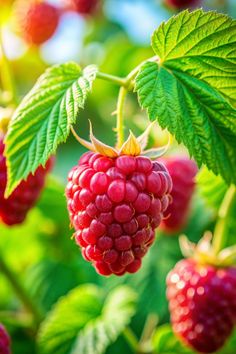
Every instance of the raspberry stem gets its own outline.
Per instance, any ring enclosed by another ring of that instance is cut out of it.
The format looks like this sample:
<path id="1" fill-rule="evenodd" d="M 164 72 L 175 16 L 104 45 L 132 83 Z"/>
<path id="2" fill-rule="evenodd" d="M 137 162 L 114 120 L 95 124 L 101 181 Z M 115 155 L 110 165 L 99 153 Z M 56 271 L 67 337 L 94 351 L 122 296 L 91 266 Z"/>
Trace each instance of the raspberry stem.
<path id="1" fill-rule="evenodd" d="M 0 49 L 2 57 L 1 58 L 1 74 L 3 89 L 11 95 L 10 100 L 12 104 L 12 105 L 16 106 L 18 102 L 15 84 L 13 76 L 11 69 L 11 66 L 5 51 L 3 41 L 3 35 L 2 26 L 0 23 Z"/>
<path id="2" fill-rule="evenodd" d="M 120 89 L 118 98 L 117 107 L 117 124 L 116 128 L 117 136 L 117 147 L 119 150 L 122 146 L 124 142 L 124 124 L 123 115 L 125 100 L 127 93 L 128 92 L 126 88 L 122 86 Z"/>
<path id="3" fill-rule="evenodd" d="M 123 330 L 123 335 L 125 339 L 135 354 L 138 350 L 139 345 L 138 340 L 136 336 L 130 327 L 126 327 L 124 331 Z"/>
<path id="4" fill-rule="evenodd" d="M 128 85 L 126 78 L 123 78 L 116 76 L 105 73 L 99 72 L 97 74 L 97 78 L 103 79 L 103 80 L 112 82 L 119 85 L 120 86 L 127 87 Z"/>
<path id="5" fill-rule="evenodd" d="M 12 271 L 8 265 L 4 260 L 2 255 L 1 253 L 0 260 L 0 268 L 1 272 L 5 275 L 15 292 L 18 296 L 21 301 L 24 305 L 27 310 L 31 313 L 34 320 L 34 323 L 37 328 L 40 323 L 41 319 L 41 315 L 39 312 L 37 307 L 29 296 L 25 289 L 19 281 L 17 275 L 13 272 Z"/>
<path id="6" fill-rule="evenodd" d="M 136 67 L 124 78 L 100 72 L 97 73 L 97 78 L 112 82 L 121 86 L 120 89 L 118 97 L 116 114 L 117 112 L 117 123 L 116 127 L 117 137 L 117 148 L 120 149 L 124 142 L 124 128 L 123 113 L 126 95 L 127 95 L 128 91 L 132 91 L 134 89 L 134 85 L 133 81 L 143 64 L 150 61 L 158 62 L 159 58 L 156 56 L 154 56 L 142 62 Z"/>
<path id="7" fill-rule="evenodd" d="M 231 185 L 228 189 L 225 195 L 222 203 L 219 210 L 218 216 L 218 220 L 216 225 L 215 228 L 213 240 L 213 248 L 216 256 L 223 248 L 227 247 L 227 241 L 228 231 L 227 233 L 228 216 L 230 213 L 232 208 L 233 208 L 236 197 L 236 189 L 235 185 Z"/>

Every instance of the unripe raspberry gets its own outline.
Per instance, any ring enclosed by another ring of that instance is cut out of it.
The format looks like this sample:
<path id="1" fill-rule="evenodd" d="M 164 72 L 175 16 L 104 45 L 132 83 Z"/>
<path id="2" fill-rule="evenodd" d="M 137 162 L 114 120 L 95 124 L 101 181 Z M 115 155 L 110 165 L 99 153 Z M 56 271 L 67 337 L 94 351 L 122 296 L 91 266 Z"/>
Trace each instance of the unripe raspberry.
<path id="1" fill-rule="evenodd" d="M 164 214 L 164 218 L 161 224 L 161 228 L 167 233 L 174 233 L 182 230 L 187 223 L 190 209 L 190 206 L 195 187 L 195 181 L 194 179 L 197 172 L 197 167 L 196 163 L 188 158 L 176 156 L 168 158 L 162 160 L 165 164 L 168 170 L 173 182 L 173 187 L 171 192 L 172 202 L 167 206 L 168 201 L 163 200 L 163 208 L 165 209 Z"/>
<path id="2" fill-rule="evenodd" d="M 19 186 L 15 190 L 7 199 L 4 198 L 4 194 L 7 182 L 7 177 L 6 160 L 3 154 L 4 150 L 3 136 L 0 132 L 0 221 L 9 226 L 17 224 L 21 224 L 25 219 L 28 212 L 34 205 L 38 199 L 42 190 L 44 186 L 46 176 L 52 167 L 54 159 L 50 158 L 46 165 L 45 170 L 43 167 L 39 167 L 36 171 L 34 175 L 30 174 L 26 181 L 21 182 Z"/>
<path id="3" fill-rule="evenodd" d="M 153 162 L 148 158 L 140 156 L 135 157 L 124 155 L 112 159 L 99 154 L 90 152 L 83 155 L 78 164 L 69 173 L 66 191 L 70 220 L 76 231 L 75 240 L 82 249 L 83 257 L 92 263 L 99 274 L 106 275 L 114 274 L 121 275 L 127 272 L 134 273 L 141 267 L 141 260 L 155 239 L 155 229 L 161 222 L 164 209 L 168 206 L 172 182 L 167 170 L 162 163 Z"/>
<path id="4" fill-rule="evenodd" d="M 191 7 L 200 4 L 200 0 L 164 0 L 164 3 L 168 6 L 172 8 L 181 9 Z"/>
<path id="5" fill-rule="evenodd" d="M 11 353 L 10 346 L 10 338 L 4 326 L 0 324 L 0 353 L 3 354 L 9 354 Z"/>
<path id="6" fill-rule="evenodd" d="M 167 278 L 167 297 L 169 301 L 169 307 L 173 329 L 176 335 L 180 337 L 183 341 L 200 353 L 212 353 L 220 349 L 232 332 L 236 318 L 236 268 L 231 267 L 227 268 L 218 268 L 213 266 L 197 264 L 193 259 L 187 259 L 178 262 L 174 269 L 170 272 Z"/>
<path id="7" fill-rule="evenodd" d="M 70 7 L 77 12 L 82 15 L 88 15 L 94 13 L 98 7 L 100 1 L 98 0 L 65 0 L 69 6 Z"/>
<path id="8" fill-rule="evenodd" d="M 58 26 L 60 14 L 58 9 L 54 6 L 46 2 L 39 2 L 36 0 L 18 0 L 15 5 L 13 13 L 14 18 L 17 29 L 27 43 L 36 45 L 40 45 L 48 40 L 52 37 L 56 30 Z"/>

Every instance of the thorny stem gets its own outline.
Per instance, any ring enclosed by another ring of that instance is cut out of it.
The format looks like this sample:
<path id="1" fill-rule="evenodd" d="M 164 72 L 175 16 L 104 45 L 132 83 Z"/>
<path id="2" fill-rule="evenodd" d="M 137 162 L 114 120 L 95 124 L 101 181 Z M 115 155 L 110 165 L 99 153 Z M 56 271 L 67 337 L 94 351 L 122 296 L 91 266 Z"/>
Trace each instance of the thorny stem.
<path id="1" fill-rule="evenodd" d="M 124 142 L 124 126 L 123 113 L 125 101 L 126 96 L 128 92 L 129 91 L 133 90 L 134 85 L 133 81 L 138 72 L 143 64 L 148 61 L 158 61 L 158 57 L 154 55 L 154 57 L 148 59 L 142 62 L 129 73 L 126 78 L 123 78 L 107 74 L 100 72 L 97 73 L 97 77 L 104 80 L 112 82 L 119 85 L 121 87 L 120 88 L 117 105 L 117 123 L 116 127 L 117 137 L 117 148 L 121 148 Z"/>
<path id="2" fill-rule="evenodd" d="M 16 91 L 15 83 L 13 77 L 10 64 L 6 54 L 5 51 L 3 41 L 3 36 L 1 24 L 0 25 L 0 42 L 1 60 L 1 75 L 2 79 L 3 89 L 11 95 L 10 100 L 13 105 L 16 106 L 18 102 Z"/>
<path id="3" fill-rule="evenodd" d="M 216 225 L 215 228 L 213 240 L 213 248 L 216 255 L 224 248 L 226 247 L 227 243 L 227 217 L 230 212 L 231 208 L 233 207 L 234 201 L 236 197 L 236 187 L 235 185 L 231 185 L 228 189 L 225 195 L 222 203 L 219 210 L 218 216 L 218 220 Z"/>
<path id="4" fill-rule="evenodd" d="M 41 315 L 39 312 L 37 307 L 29 296 L 25 289 L 19 281 L 16 274 L 13 272 L 4 260 L 1 254 L 0 257 L 0 271 L 5 275 L 15 292 L 18 296 L 21 301 L 24 305 L 27 310 L 31 313 L 34 319 L 35 326 L 37 327 L 39 324 L 41 320 Z"/>

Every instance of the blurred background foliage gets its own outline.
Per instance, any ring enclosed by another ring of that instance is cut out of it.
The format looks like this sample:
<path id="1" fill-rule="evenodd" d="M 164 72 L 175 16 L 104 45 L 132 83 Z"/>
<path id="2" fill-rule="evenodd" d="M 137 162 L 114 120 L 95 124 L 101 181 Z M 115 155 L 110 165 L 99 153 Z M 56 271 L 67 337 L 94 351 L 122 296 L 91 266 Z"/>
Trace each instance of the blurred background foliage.
<path id="1" fill-rule="evenodd" d="M 60 298 L 71 290 L 83 284 L 91 283 L 102 289 L 105 296 L 119 286 L 126 285 L 137 293 L 136 310 L 131 323 L 131 327 L 137 336 L 141 335 L 147 315 L 156 315 L 161 326 L 154 338 L 156 353 L 188 353 L 172 335 L 168 324 L 169 316 L 165 294 L 165 279 L 167 274 L 177 261 L 182 258 L 178 243 L 178 235 L 167 236 L 157 231 L 157 241 L 145 258 L 142 269 L 135 275 L 105 278 L 97 275 L 93 267 L 82 259 L 79 249 L 71 239 L 73 232 L 70 228 L 64 195 L 64 191 L 67 173 L 78 160 L 84 149 L 71 136 L 67 143 L 60 147 L 57 155 L 55 168 L 38 203 L 29 214 L 25 223 L 21 226 L 9 228 L 0 225 L 0 255 L 16 275 L 44 316 Z M 168 19 L 173 13 L 157 0 L 105 0 L 100 12 L 90 17 L 83 17 L 72 11 L 65 12 L 61 17 L 60 24 L 53 38 L 39 48 L 28 47 L 18 35 L 14 34 L 11 13 L 11 6 L 0 3 L 0 14 L 4 23 L 3 29 L 5 48 L 11 63 L 17 86 L 18 96 L 23 97 L 32 86 L 39 75 L 51 64 L 74 60 L 83 65 L 94 63 L 99 65 L 102 72 L 124 76 L 143 60 L 151 56 L 150 37 L 153 30 L 164 20 Z M 114 144 L 116 134 L 111 134 L 116 119 L 110 114 L 116 109 L 118 88 L 104 81 L 97 80 L 87 102 L 85 110 L 81 112 L 78 118 L 77 130 L 82 137 L 88 137 L 88 119 L 91 119 L 97 136 L 107 143 Z M 217 212 L 225 190 L 224 181 L 208 175 L 209 171 L 203 170 L 198 178 L 198 188 L 195 194 L 189 223 L 183 232 L 193 241 L 198 241 L 206 229 L 213 230 Z M 6 278 L 0 272 L 0 322 L 6 324 L 13 337 L 13 354 L 35 354 L 34 332 L 31 326 L 31 320 Z M 141 132 L 147 126 L 147 117 L 138 107 L 135 95 L 130 95 L 127 100 L 125 116 L 127 129 L 131 127 L 135 132 Z M 236 1 L 210 0 L 201 2 L 204 9 L 213 9 L 236 16 Z M 107 353 L 131 352 L 123 338 L 117 335 L 116 343 L 107 348 Z M 166 138 L 166 134 L 156 127 L 151 134 L 151 145 L 162 145 Z M 177 146 L 174 141 L 168 154 L 186 153 L 185 148 Z M 206 187 L 206 182 L 212 177 L 211 190 Z M 52 0 L 58 7 L 62 6 L 62 0 Z M 233 229 L 235 221 L 233 216 L 229 224 Z M 223 353 L 233 353 L 232 346 Z M 4 93 L 0 91 L 0 101 Z"/>

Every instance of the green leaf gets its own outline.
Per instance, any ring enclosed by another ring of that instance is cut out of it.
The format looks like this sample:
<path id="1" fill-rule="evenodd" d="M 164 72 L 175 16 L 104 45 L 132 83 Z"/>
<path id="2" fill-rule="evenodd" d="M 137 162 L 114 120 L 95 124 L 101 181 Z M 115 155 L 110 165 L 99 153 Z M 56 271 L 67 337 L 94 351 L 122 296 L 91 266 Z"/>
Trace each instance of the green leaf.
<path id="1" fill-rule="evenodd" d="M 88 93 L 91 89 L 97 70 L 95 66 L 89 66 L 82 71 L 80 67 L 76 63 L 70 62 L 49 68 L 39 79 L 33 89 L 28 93 L 19 106 L 13 116 L 6 139 L 6 155 L 8 163 L 8 183 L 5 195 L 9 195 L 24 178 L 25 180 L 30 173 L 34 173 L 39 165 L 45 165 L 50 155 L 54 153 L 60 143 L 65 142 L 70 132 L 70 127 L 76 120 L 80 108 L 84 107 L 85 101 Z"/>
<path id="2" fill-rule="evenodd" d="M 105 300 L 102 290 L 95 286 L 91 285 L 84 285 L 75 289 L 57 303 L 40 328 L 38 340 L 39 346 L 39 353 L 44 354 L 74 354 L 78 353 L 83 354 L 91 353 L 96 354 L 102 354 L 110 344 L 116 340 L 129 322 L 135 310 L 136 295 L 131 289 L 125 286 L 121 286 L 112 291 Z"/>
<path id="3" fill-rule="evenodd" d="M 74 265 L 70 262 L 65 263 L 63 262 L 57 262 L 53 260 L 49 259 L 44 259 L 30 267 L 26 272 L 26 287 L 29 293 L 41 307 L 45 311 L 50 310 L 52 306 L 59 298 L 78 285 L 79 281 L 79 271 L 76 265 Z"/>
<path id="4" fill-rule="evenodd" d="M 170 325 L 166 324 L 161 326 L 160 326 L 155 333 L 153 339 L 153 344 L 155 352 L 155 353 L 160 354 L 194 354 L 194 352 L 188 348 L 181 342 L 179 340 L 174 334 Z"/>
<path id="5" fill-rule="evenodd" d="M 236 180 L 236 111 L 231 104 L 236 104 L 235 94 L 236 82 L 236 72 L 235 68 L 236 60 L 236 22 L 228 17 L 214 12 L 204 12 L 200 9 L 190 13 L 186 10 L 163 24 L 153 33 L 152 44 L 154 51 L 159 57 L 158 62 L 145 62 L 136 78 L 135 88 L 138 93 L 140 105 L 147 110 L 151 120 L 158 119 L 159 124 L 170 131 L 176 138 L 178 142 L 183 142 L 199 165 L 204 164 L 216 174 L 221 174 L 228 183 Z"/>
<path id="6" fill-rule="evenodd" d="M 173 17 L 166 22 L 163 22 L 160 26 L 154 33 L 152 37 L 152 46 L 154 51 L 160 58 L 163 65 L 167 68 L 185 72 L 189 75 L 208 83 L 219 91 L 232 103 L 236 104 L 236 98 L 235 94 L 236 86 L 236 75 L 235 71 L 236 57 L 236 20 L 230 18 L 229 16 L 212 11 L 204 12 L 201 8 L 190 13 L 188 10 L 182 12 L 178 15 Z"/>
<path id="7" fill-rule="evenodd" d="M 216 175 L 210 171 L 205 167 L 198 173 L 197 178 L 197 183 L 200 194 L 203 198 L 207 205 L 208 205 L 216 212 L 217 212 L 220 206 L 225 194 L 227 190 L 227 185 L 221 177 Z"/>

